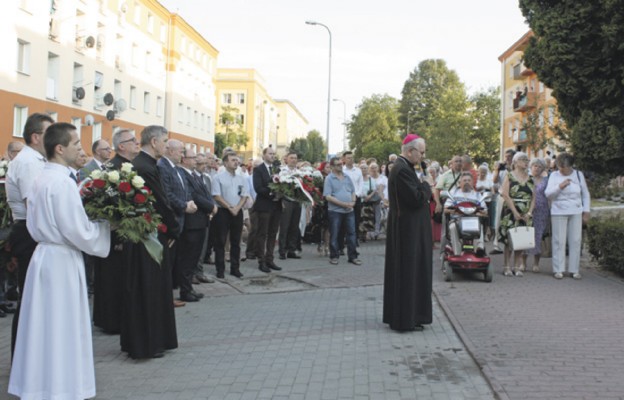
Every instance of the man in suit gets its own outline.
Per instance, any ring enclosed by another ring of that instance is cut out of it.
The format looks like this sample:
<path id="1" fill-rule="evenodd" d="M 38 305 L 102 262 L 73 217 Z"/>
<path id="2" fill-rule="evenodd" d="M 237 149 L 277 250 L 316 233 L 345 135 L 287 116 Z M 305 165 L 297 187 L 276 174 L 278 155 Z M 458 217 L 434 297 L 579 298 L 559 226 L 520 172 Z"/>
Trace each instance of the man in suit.
<path id="1" fill-rule="evenodd" d="M 197 153 L 196 166 L 194 173 L 203 183 L 203 184 L 211 198 L 212 178 L 208 172 L 210 167 L 214 162 L 214 155 L 211 154 Z M 206 232 L 202 246 L 199 259 L 194 272 L 193 284 L 206 283 L 214 283 L 214 280 L 205 275 L 203 264 L 205 260 L 206 253 L 208 253 L 209 233 L 212 228 L 212 224 L 209 223 Z"/>
<path id="2" fill-rule="evenodd" d="M 192 201 L 197 205 L 197 213 L 186 214 L 184 226 L 177 252 L 176 263 L 180 271 L 179 278 L 180 298 L 186 301 L 194 301 L 193 297 L 198 300 L 203 297 L 192 289 L 192 279 L 194 275 L 194 270 L 197 265 L 206 233 L 206 229 L 210 221 L 209 216 L 217 211 L 212 197 L 208 192 L 202 178 L 194 173 L 197 158 L 195 152 L 191 149 L 185 149 L 178 169 L 184 180 L 185 186 L 190 193 Z"/>
<path id="3" fill-rule="evenodd" d="M 299 228 L 300 219 L 302 208 L 298 202 L 284 198 L 282 201 L 283 209 L 281 216 L 279 235 L 279 253 L 280 259 L 292 258 L 299 259 L 302 257 L 296 252 L 298 246 L 298 242 L 301 235 Z M 293 174 L 297 172 L 297 168 L 298 156 L 296 152 L 290 151 L 285 158 L 285 166 L 282 167 L 282 172 Z"/>
<path id="4" fill-rule="evenodd" d="M 263 162 L 253 170 L 253 186 L 256 193 L 256 200 L 252 209 L 256 215 L 257 226 L 256 247 L 256 253 L 258 260 L 258 268 L 263 272 L 268 273 L 272 270 L 282 270 L 274 262 L 274 252 L 276 236 L 279 229 L 282 209 L 281 201 L 277 200 L 268 185 L 272 182 L 272 175 L 278 171 L 273 171 L 273 164 L 275 160 L 275 151 L 272 147 L 268 147 L 263 150 Z"/>
<path id="5" fill-rule="evenodd" d="M 105 140 L 100 139 L 93 143 L 92 148 L 93 159 L 78 171 L 77 177 L 79 182 L 90 176 L 91 172 L 97 169 L 103 170 L 105 165 L 111 157 L 112 149 L 109 143 Z"/>
<path id="6" fill-rule="evenodd" d="M 161 184 L 166 191 L 166 195 L 173 210 L 182 233 L 184 229 L 185 215 L 197 212 L 197 207 L 191 198 L 191 193 L 184 183 L 181 172 L 175 166 L 181 162 L 184 149 L 183 143 L 174 139 L 172 139 L 167 142 L 164 155 L 158 161 L 158 168 L 160 175 Z M 177 252 L 178 242 L 170 248 L 170 259 L 173 270 L 174 287 L 180 285 L 183 278 L 182 273 L 183 268 L 179 263 Z M 195 302 L 199 300 L 199 296 L 188 293 L 186 289 L 182 290 L 180 300 L 187 302 Z"/>

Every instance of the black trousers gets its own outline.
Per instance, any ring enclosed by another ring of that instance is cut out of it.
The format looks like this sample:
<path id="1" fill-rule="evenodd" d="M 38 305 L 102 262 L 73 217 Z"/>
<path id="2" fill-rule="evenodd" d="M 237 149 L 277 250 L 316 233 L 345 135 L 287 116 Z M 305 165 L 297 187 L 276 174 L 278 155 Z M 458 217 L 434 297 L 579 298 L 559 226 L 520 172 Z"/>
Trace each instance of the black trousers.
<path id="1" fill-rule="evenodd" d="M 356 239 L 356 243 L 359 244 L 358 236 L 361 220 L 362 202 L 361 198 L 357 197 L 354 207 L 355 225 Z M 347 232 L 345 224 L 343 224 L 340 230 L 338 241 L 338 246 L 340 250 L 344 250 L 345 246 L 345 239 Z"/>
<path id="2" fill-rule="evenodd" d="M 249 210 L 250 229 L 248 233 L 246 249 L 246 254 L 247 258 L 253 257 L 257 257 L 260 250 L 257 249 L 258 243 L 257 239 L 258 237 L 258 231 L 259 227 L 258 222 L 258 213 L 252 209 Z"/>
<path id="3" fill-rule="evenodd" d="M 301 206 L 299 203 L 292 201 L 285 200 L 282 202 L 283 206 L 281 217 L 279 231 L 279 251 L 280 255 L 284 255 L 295 252 L 297 249 L 298 239 L 300 235 L 299 229 L 299 225 L 301 213 Z"/>
<path id="4" fill-rule="evenodd" d="M 279 229 L 282 211 L 279 209 L 271 211 L 261 212 L 259 211 L 255 212 L 258 225 L 256 243 L 256 256 L 257 254 L 259 264 L 273 263 L 274 258 L 274 252 L 277 233 Z"/>
<path id="5" fill-rule="evenodd" d="M 193 292 L 192 279 L 195 273 L 195 269 L 199 260 L 206 233 L 206 228 L 198 229 L 184 229 L 180 237 L 176 254 L 176 280 L 180 289 L 180 297 Z"/>
<path id="6" fill-rule="evenodd" d="M 17 333 L 21 302 L 28 267 L 33 254 L 36 248 L 37 244 L 30 235 L 27 229 L 25 220 L 19 220 L 13 224 L 9 238 L 9 242 L 11 247 L 11 255 L 16 258 L 17 262 L 18 290 L 19 288 L 18 299 L 18 305 L 13 317 L 12 324 L 11 351 L 13 355 Z"/>
<path id="7" fill-rule="evenodd" d="M 215 257 L 215 262 L 217 273 L 223 273 L 225 270 L 225 245 L 229 234 L 230 244 L 230 272 L 235 272 L 239 271 L 240 263 L 240 246 L 243 223 L 243 213 L 241 209 L 236 216 L 232 215 L 230 211 L 223 208 L 219 208 L 217 213 L 212 222 L 215 229 L 215 234 L 213 238 Z"/>

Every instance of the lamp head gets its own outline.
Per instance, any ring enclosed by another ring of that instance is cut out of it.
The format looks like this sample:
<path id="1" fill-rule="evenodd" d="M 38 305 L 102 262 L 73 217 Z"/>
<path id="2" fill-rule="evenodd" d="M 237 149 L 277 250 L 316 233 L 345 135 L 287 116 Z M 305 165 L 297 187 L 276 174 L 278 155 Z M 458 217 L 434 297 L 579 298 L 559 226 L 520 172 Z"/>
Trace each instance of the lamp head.
<path id="1" fill-rule="evenodd" d="M 314 21 L 309 20 L 304 22 L 307 24 L 310 25 L 316 25 L 318 24 Z"/>

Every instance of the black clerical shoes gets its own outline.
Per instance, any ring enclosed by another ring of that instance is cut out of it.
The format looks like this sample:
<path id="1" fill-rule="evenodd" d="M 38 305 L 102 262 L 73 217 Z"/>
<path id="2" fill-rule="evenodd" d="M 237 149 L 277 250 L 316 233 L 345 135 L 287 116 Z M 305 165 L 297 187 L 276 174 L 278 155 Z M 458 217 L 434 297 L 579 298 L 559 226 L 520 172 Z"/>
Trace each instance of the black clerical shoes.
<path id="1" fill-rule="evenodd" d="M 184 302 L 198 302 L 200 299 L 196 296 L 191 293 L 187 293 L 185 294 L 180 296 L 180 300 Z"/>

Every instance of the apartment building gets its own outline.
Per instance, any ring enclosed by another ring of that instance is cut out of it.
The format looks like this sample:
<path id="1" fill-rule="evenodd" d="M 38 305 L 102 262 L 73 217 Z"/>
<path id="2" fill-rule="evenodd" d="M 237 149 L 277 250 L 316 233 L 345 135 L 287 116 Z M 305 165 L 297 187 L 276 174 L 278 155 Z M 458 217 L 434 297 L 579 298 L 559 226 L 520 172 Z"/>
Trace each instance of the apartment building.
<path id="1" fill-rule="evenodd" d="M 178 15 L 171 13 L 155 0 L 16 0 L 3 8 L 7 21 L 0 29 L 4 37 L 0 48 L 8 61 L 0 64 L 0 150 L 4 150 L 9 141 L 20 140 L 24 123 L 28 115 L 34 112 L 47 112 L 56 120 L 70 122 L 77 126 L 86 152 L 90 152 L 91 143 L 101 138 L 111 139 L 113 132 L 120 128 L 127 128 L 138 134 L 145 125 L 164 125 L 174 137 L 199 150 L 212 149 L 214 141 L 214 74 L 218 51 Z"/>
<path id="2" fill-rule="evenodd" d="M 218 68 L 216 76 L 217 98 L 217 111 L 216 132 L 229 135 L 240 133 L 246 133 L 246 144 L 238 146 L 237 150 L 245 160 L 260 158 L 264 148 L 271 146 L 277 150 L 279 156 L 284 154 L 288 145 L 293 138 L 306 136 L 308 122 L 295 106 L 289 100 L 274 100 L 267 91 L 265 82 L 261 75 L 253 69 Z M 234 118 L 228 119 L 223 119 L 224 113 Z"/>
<path id="3" fill-rule="evenodd" d="M 552 127 L 561 122 L 557 116 L 557 107 L 556 100 L 552 95 L 552 90 L 544 85 L 534 71 L 524 65 L 523 56 L 533 32 L 529 31 L 504 52 L 499 58 L 501 65 L 501 124 L 500 147 L 501 159 L 504 152 L 510 148 L 526 152 L 531 156 L 546 156 L 548 152 L 555 153 L 553 144 L 541 146 L 535 144 L 537 136 L 542 136 L 556 143 Z"/>

